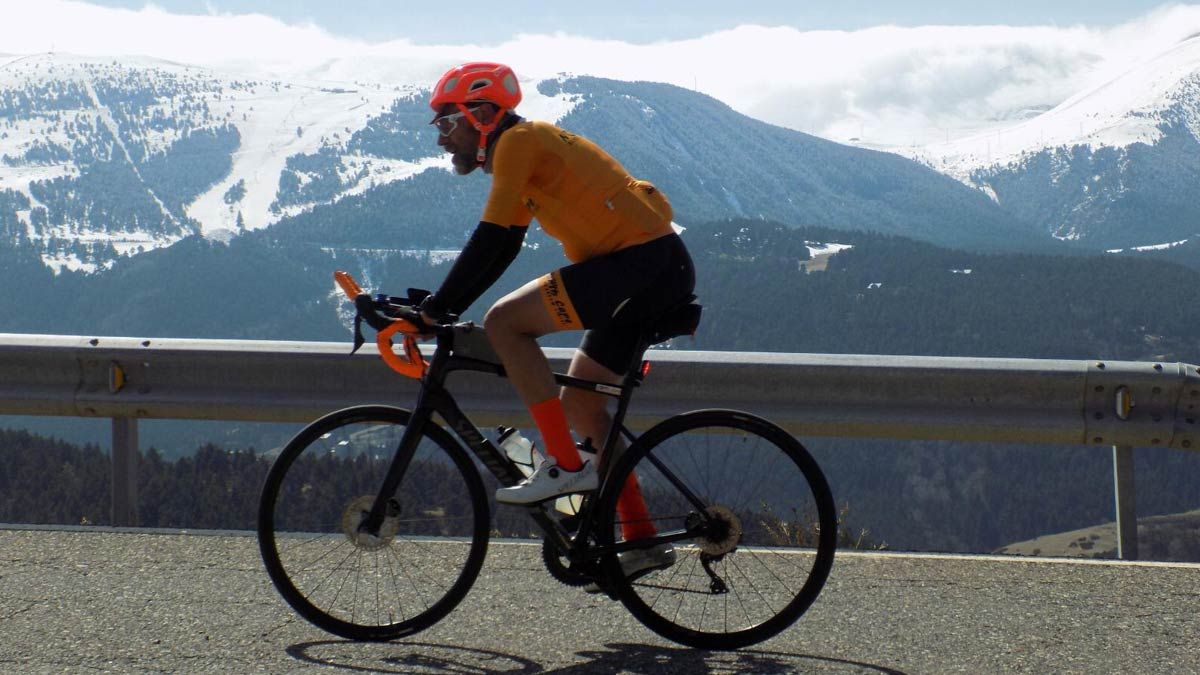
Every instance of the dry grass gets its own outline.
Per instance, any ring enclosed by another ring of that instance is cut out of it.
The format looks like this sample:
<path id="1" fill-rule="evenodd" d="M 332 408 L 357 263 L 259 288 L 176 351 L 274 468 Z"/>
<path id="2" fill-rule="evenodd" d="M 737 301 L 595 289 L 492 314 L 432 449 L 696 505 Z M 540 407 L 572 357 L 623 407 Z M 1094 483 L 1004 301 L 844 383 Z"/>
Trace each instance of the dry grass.
<path id="1" fill-rule="evenodd" d="M 760 517 L 759 522 L 766 532 L 771 545 L 792 547 L 815 548 L 820 536 L 820 524 L 816 514 L 809 509 L 802 513 L 794 510 L 789 518 L 782 518 L 772 514 Z M 840 509 L 837 515 L 837 548 L 860 550 L 884 550 L 888 547 L 885 542 L 876 542 L 871 538 L 869 530 L 865 528 L 851 529 L 848 524 L 850 509 L 848 503 Z"/>

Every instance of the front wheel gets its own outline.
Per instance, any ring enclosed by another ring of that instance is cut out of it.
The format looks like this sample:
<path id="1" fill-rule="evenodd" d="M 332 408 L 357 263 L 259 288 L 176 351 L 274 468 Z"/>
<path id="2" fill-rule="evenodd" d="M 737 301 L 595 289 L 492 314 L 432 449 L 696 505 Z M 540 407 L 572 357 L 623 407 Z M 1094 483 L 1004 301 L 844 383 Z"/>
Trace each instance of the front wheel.
<path id="1" fill-rule="evenodd" d="M 403 479 L 390 501 L 377 536 L 360 532 L 358 527 L 372 507 L 410 418 L 409 411 L 383 406 L 360 406 L 335 412 L 310 424 L 282 449 L 269 472 L 261 497 L 258 518 L 258 543 L 268 574 L 283 598 L 305 619 L 334 634 L 354 640 L 389 640 L 409 635 L 435 624 L 461 601 L 479 573 L 487 548 L 489 517 L 487 500 L 479 474 L 461 446 L 437 425 L 427 424 Z"/>
<path id="2" fill-rule="evenodd" d="M 729 410 L 708 410 L 682 414 L 664 421 L 637 439 L 614 466 L 599 506 L 601 543 L 631 550 L 603 560 L 604 571 L 622 602 L 640 622 L 669 640 L 699 648 L 736 649 L 770 638 L 795 622 L 817 598 L 830 572 L 836 547 L 836 511 L 830 488 L 818 465 L 799 442 L 776 425 L 753 415 Z M 651 559 L 650 573 L 626 578 L 620 557 L 629 566 L 631 556 Z M 640 510 L 628 495 L 618 507 L 619 485 L 628 490 L 633 475 L 646 507 Z M 632 521 L 648 519 L 653 528 L 639 527 Z M 650 546 L 657 547 L 652 556 L 643 555 Z"/>

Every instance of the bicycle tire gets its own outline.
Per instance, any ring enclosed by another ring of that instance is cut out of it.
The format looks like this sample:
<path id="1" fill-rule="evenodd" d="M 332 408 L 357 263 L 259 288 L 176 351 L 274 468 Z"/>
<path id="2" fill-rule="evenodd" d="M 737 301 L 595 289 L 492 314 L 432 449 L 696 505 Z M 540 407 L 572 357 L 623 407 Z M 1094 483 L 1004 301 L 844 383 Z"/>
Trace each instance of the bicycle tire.
<path id="1" fill-rule="evenodd" d="M 347 408 L 322 417 L 304 428 L 284 447 L 270 469 L 261 495 L 258 518 L 258 544 L 267 572 L 283 599 L 306 620 L 335 635 L 359 641 L 386 641 L 414 634 L 444 618 L 464 597 L 476 579 L 487 551 L 490 513 L 482 481 L 468 454 L 439 425 L 428 424 L 395 498 L 395 512 L 390 514 L 376 540 L 358 536 L 356 524 L 371 506 L 411 414 L 399 408 L 375 405 Z"/>
<path id="2" fill-rule="evenodd" d="M 797 440 L 774 424 L 756 416 L 732 410 L 701 410 L 665 419 L 636 440 L 614 466 L 602 494 L 597 517 L 602 545 L 623 541 L 617 503 L 629 474 L 635 474 L 659 537 L 688 530 L 688 523 L 713 522 L 706 535 L 675 542 L 675 564 L 635 579 L 625 579 L 617 554 L 602 559 L 602 570 L 618 598 L 639 622 L 671 641 L 704 649 L 735 649 L 764 641 L 791 626 L 814 602 L 828 578 L 836 548 L 837 516 L 831 490 L 817 463 Z M 691 490 L 704 506 L 704 513 L 684 495 L 659 467 L 663 467 Z M 649 547 L 658 539 L 644 539 Z"/>

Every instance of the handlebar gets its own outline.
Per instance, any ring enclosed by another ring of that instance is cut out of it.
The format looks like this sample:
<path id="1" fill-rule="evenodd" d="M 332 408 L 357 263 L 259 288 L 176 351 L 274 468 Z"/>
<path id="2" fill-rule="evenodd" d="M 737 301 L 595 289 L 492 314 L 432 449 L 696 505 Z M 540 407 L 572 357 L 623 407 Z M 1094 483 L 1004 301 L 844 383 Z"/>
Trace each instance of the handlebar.
<path id="1" fill-rule="evenodd" d="M 428 295 L 427 291 L 410 288 L 408 298 L 402 298 L 380 294 L 372 296 L 364 292 L 357 282 L 350 274 L 339 270 L 334 273 L 335 280 L 344 293 L 353 301 L 356 309 L 355 326 L 355 352 L 365 341 L 361 333 L 361 322 L 365 322 L 377 331 L 376 341 L 381 357 L 389 367 L 401 374 L 416 379 L 423 378 L 428 365 L 420 353 L 417 343 L 418 337 L 441 333 L 449 328 L 448 324 L 429 325 L 423 320 L 418 306 L 421 299 Z M 392 340 L 397 333 L 402 335 L 403 355 L 396 353 Z"/>

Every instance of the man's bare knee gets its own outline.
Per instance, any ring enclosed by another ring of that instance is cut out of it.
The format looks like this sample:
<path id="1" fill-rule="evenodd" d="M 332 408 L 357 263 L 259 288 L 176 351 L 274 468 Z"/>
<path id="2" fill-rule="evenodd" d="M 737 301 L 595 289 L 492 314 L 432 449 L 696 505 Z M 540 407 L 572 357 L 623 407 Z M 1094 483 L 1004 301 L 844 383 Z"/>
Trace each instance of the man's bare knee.
<path id="1" fill-rule="evenodd" d="M 490 336 L 501 333 L 505 336 L 528 338 L 538 338 L 553 330 L 545 313 L 539 297 L 530 293 L 527 286 L 499 299 L 484 315 L 484 327 Z"/>
<path id="2" fill-rule="evenodd" d="M 511 320 L 511 313 L 507 310 L 502 301 L 498 301 L 484 314 L 483 323 L 486 332 L 490 335 L 500 332 L 509 332 Z"/>
<path id="3" fill-rule="evenodd" d="M 510 339 L 530 337 L 534 338 L 539 337 L 538 331 L 532 330 L 522 324 L 520 313 L 516 308 L 514 303 L 507 302 L 502 298 L 486 312 L 483 322 L 485 330 L 490 338 Z"/>

